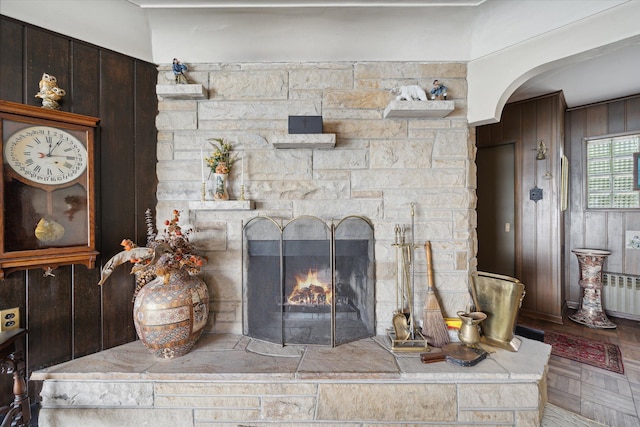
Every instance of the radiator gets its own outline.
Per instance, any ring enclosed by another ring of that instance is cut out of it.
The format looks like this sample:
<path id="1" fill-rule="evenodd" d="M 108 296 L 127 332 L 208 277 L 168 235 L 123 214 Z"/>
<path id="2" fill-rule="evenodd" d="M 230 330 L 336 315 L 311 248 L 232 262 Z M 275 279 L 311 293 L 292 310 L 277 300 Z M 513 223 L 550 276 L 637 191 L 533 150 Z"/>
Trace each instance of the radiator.
<path id="1" fill-rule="evenodd" d="M 640 318 L 640 276 L 619 274 L 617 273 L 603 272 L 603 277 L 602 300 L 604 309 L 614 315 L 619 317 Z"/>

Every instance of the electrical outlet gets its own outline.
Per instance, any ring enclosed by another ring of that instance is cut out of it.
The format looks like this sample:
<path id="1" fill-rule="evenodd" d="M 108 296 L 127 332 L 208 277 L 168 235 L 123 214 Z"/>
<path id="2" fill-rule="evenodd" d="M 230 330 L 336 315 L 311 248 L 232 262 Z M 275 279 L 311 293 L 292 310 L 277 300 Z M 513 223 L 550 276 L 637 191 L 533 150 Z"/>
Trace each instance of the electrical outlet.
<path id="1" fill-rule="evenodd" d="M 8 331 L 19 328 L 20 321 L 19 316 L 19 307 L 11 308 L 10 309 L 0 310 L 0 332 Z"/>

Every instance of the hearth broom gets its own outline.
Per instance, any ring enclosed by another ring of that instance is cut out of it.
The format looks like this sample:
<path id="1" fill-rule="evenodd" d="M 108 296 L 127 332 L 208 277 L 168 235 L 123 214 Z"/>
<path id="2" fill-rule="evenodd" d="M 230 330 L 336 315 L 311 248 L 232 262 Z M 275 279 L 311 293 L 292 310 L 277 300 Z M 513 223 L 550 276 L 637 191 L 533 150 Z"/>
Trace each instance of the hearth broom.
<path id="1" fill-rule="evenodd" d="M 449 343 L 449 337 L 446 324 L 443 317 L 437 297 L 435 293 L 434 276 L 432 261 L 431 244 L 428 240 L 425 244 L 428 282 L 428 289 L 425 297 L 423 327 L 423 333 L 428 343 L 435 347 L 441 348 L 445 345 Z"/>

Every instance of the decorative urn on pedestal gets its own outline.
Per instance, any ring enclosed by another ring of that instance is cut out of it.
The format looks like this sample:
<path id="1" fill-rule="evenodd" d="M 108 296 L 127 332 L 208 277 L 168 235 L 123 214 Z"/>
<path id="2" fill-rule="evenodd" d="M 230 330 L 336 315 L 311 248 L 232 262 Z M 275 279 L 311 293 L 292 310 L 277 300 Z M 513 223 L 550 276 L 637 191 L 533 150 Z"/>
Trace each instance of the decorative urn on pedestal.
<path id="1" fill-rule="evenodd" d="M 125 239 L 121 244 L 125 250 L 116 255 L 105 264 L 99 284 L 103 284 L 116 267 L 126 262 L 135 263 L 131 271 L 136 277 L 133 314 L 135 327 L 141 342 L 158 358 L 174 358 L 188 353 L 200 336 L 208 320 L 209 304 L 209 295 L 206 283 L 196 275 L 204 263 L 204 259 L 195 253 L 187 237 L 191 230 L 183 232 L 179 224 L 180 211 L 174 210 L 174 218 L 165 222 L 166 228 L 162 238 L 157 237 L 150 210 L 146 210 L 147 239 L 147 247 L 137 247 L 131 240 Z"/>
<path id="2" fill-rule="evenodd" d="M 602 276 L 604 262 L 607 256 L 611 254 L 610 251 L 594 249 L 579 248 L 572 250 L 578 260 L 580 272 L 580 276 L 579 285 L 581 289 L 581 300 L 579 308 L 577 312 L 569 317 L 570 320 L 582 324 L 591 328 L 606 329 L 612 329 L 618 326 L 609 320 L 604 310 L 602 303 L 602 296 L 601 292 L 603 287 Z"/>

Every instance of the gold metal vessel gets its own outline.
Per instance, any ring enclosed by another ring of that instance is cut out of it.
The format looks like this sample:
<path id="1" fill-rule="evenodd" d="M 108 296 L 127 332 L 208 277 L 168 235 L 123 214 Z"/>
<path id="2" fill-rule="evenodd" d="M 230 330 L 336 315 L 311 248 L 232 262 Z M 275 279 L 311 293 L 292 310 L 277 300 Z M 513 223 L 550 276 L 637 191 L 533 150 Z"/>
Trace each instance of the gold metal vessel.
<path id="1" fill-rule="evenodd" d="M 474 312 L 466 313 L 463 311 L 458 311 L 457 314 L 461 320 L 462 324 L 458 333 L 458 337 L 462 343 L 467 345 L 472 346 L 480 342 L 480 330 L 478 325 L 487 318 L 486 314 L 482 312 Z"/>
<path id="2" fill-rule="evenodd" d="M 523 283 L 513 277 L 483 272 L 477 272 L 472 275 L 471 292 L 476 311 L 484 312 L 488 317 L 481 324 L 482 337 L 480 341 L 494 346 L 517 352 L 522 341 L 514 336 L 514 332 L 520 307 L 526 292 Z"/>

